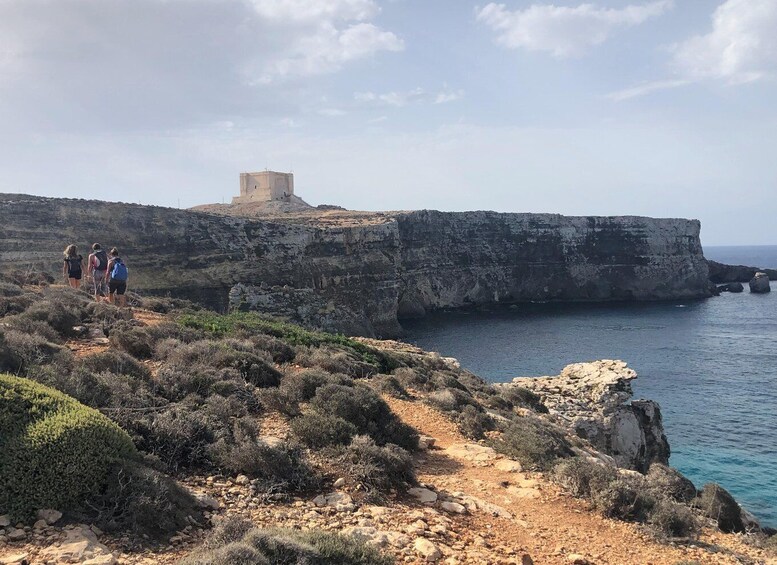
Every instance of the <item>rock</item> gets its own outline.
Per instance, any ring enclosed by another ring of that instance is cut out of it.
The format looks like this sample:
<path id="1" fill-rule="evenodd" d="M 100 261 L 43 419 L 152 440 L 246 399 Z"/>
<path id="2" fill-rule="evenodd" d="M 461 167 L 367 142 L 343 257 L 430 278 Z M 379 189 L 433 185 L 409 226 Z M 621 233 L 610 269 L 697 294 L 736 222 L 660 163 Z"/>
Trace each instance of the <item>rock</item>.
<path id="1" fill-rule="evenodd" d="M 37 512 L 37 516 L 40 520 L 44 520 L 48 525 L 52 525 L 59 521 L 62 517 L 63 513 L 53 509 L 42 509 Z"/>
<path id="2" fill-rule="evenodd" d="M 438 498 L 438 494 L 433 491 L 426 488 L 420 487 L 415 487 L 407 490 L 408 494 L 415 498 L 420 502 L 424 504 L 432 504 L 436 502 Z"/>
<path id="3" fill-rule="evenodd" d="M 697 492 L 693 482 L 687 478 L 675 469 L 659 463 L 652 464 L 646 477 L 650 486 L 659 490 L 678 502 L 689 503 L 696 498 Z"/>
<path id="4" fill-rule="evenodd" d="M 65 531 L 65 538 L 59 546 L 51 546 L 45 549 L 40 556 L 43 561 L 47 560 L 56 563 L 80 563 L 84 565 L 114 565 L 116 560 L 107 547 L 99 542 L 96 536 L 88 526 L 82 525 Z"/>
<path id="5" fill-rule="evenodd" d="M 765 272 L 771 280 L 777 280 L 777 270 L 771 269 L 762 269 L 739 265 L 728 265 L 712 261 L 708 261 L 710 281 L 717 284 L 735 282 L 745 283 L 751 280 L 757 272 Z"/>
<path id="6" fill-rule="evenodd" d="M 239 485 L 247 485 L 250 483 L 250 479 L 245 475 L 241 474 L 242 475 L 238 475 L 235 479 L 235 483 Z"/>
<path id="7" fill-rule="evenodd" d="M 0 515 L 0 528 L 3 528 L 7 527 L 11 524 L 10 517 L 7 515 Z"/>
<path id="8" fill-rule="evenodd" d="M 697 505 L 707 517 L 717 521 L 717 524 L 721 531 L 728 533 L 745 531 L 745 526 L 742 517 L 742 510 L 731 494 L 717 484 L 712 483 L 704 486 L 700 492 Z"/>
<path id="9" fill-rule="evenodd" d="M 522 468 L 521 464 L 517 461 L 509 459 L 499 460 L 495 465 L 495 468 L 500 471 L 504 472 L 513 473 L 521 472 Z"/>
<path id="10" fill-rule="evenodd" d="M 37 520 L 33 525 L 33 529 L 36 530 L 41 530 L 47 527 L 48 527 L 48 523 L 44 520 Z"/>
<path id="11" fill-rule="evenodd" d="M 335 492 L 324 495 L 320 495 L 313 499 L 313 503 L 317 506 L 322 507 L 330 507 L 339 512 L 349 512 L 354 510 L 355 506 L 352 499 L 348 494 Z"/>
<path id="12" fill-rule="evenodd" d="M 442 553 L 435 544 L 425 538 L 417 538 L 414 543 L 414 548 L 417 554 L 423 557 L 427 562 L 436 562 L 442 558 Z"/>
<path id="13" fill-rule="evenodd" d="M 210 496 L 203 493 L 194 493 L 194 497 L 198 506 L 201 508 L 211 510 L 218 510 L 221 506 L 221 502 L 215 498 Z"/>
<path id="14" fill-rule="evenodd" d="M 750 293 L 766 293 L 770 292 L 770 284 L 769 277 L 766 273 L 762 272 L 756 272 L 753 278 L 749 282 Z"/>
<path id="15" fill-rule="evenodd" d="M 346 482 L 344 478 L 340 477 L 334 483 L 334 488 L 340 488 L 344 486 L 345 486 Z"/>
<path id="16" fill-rule="evenodd" d="M 668 464 L 670 448 L 664 432 L 660 408 L 656 402 L 645 400 L 629 401 L 633 394 L 630 382 L 638 376 L 624 361 L 602 360 L 596 362 L 567 365 L 558 377 L 526 378 L 515 378 L 509 386 L 518 386 L 526 388 L 539 395 L 551 414 L 568 423 L 572 433 L 589 440 L 595 448 L 613 457 L 618 466 L 645 473 L 653 462 Z"/>
<path id="17" fill-rule="evenodd" d="M 590 562 L 583 556 L 579 554 L 573 554 L 568 554 L 566 559 L 569 564 L 576 565 L 590 565 Z"/>
<path id="18" fill-rule="evenodd" d="M 434 437 L 423 435 L 419 435 L 419 449 L 424 450 L 428 450 L 434 447 L 436 440 Z"/>
<path id="19" fill-rule="evenodd" d="M 14 528 L 7 532 L 7 538 L 11 541 L 21 541 L 27 539 L 27 534 L 24 529 L 18 528 Z"/>
<path id="20" fill-rule="evenodd" d="M 466 508 L 461 504 L 454 502 L 447 501 L 441 503 L 440 507 L 447 512 L 459 514 L 463 514 L 466 513 Z"/>
<path id="21" fill-rule="evenodd" d="M 466 460 L 481 464 L 481 466 L 486 466 L 488 462 L 496 460 L 501 457 L 493 448 L 474 443 L 469 443 L 465 444 L 455 444 L 446 449 L 446 454 L 452 457 Z"/>
<path id="22" fill-rule="evenodd" d="M 29 554 L 25 553 L 16 553 L 0 557 L 0 565 L 26 565 L 29 561 Z"/>
<path id="23" fill-rule="evenodd" d="M 521 565 L 534 565 L 534 562 L 530 555 L 526 554 L 521 555 Z"/>
<path id="24" fill-rule="evenodd" d="M 728 292 L 735 293 L 741 293 L 744 291 L 744 287 L 742 283 L 738 282 L 734 282 L 727 285 L 726 284 L 727 290 Z"/>

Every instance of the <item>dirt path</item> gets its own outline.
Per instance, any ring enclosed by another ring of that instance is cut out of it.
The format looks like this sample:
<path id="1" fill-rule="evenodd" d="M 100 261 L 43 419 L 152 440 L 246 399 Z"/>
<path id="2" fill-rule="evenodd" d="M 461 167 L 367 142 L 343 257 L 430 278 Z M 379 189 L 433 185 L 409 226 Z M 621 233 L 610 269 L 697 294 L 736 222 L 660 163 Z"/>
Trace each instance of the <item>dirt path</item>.
<path id="1" fill-rule="evenodd" d="M 570 554 L 577 554 L 598 565 L 611 564 L 675 565 L 680 562 L 695 562 L 708 564 L 767 563 L 766 559 L 759 551 L 747 546 L 736 536 L 706 531 L 699 542 L 688 546 L 674 546 L 656 542 L 649 534 L 641 532 L 637 526 L 603 518 L 590 510 L 584 502 L 565 495 L 538 474 L 500 470 L 509 466 L 503 458 L 491 459 L 473 447 L 474 453 L 467 452 L 462 446 L 472 443 L 459 433 L 457 427 L 443 415 L 422 403 L 386 398 L 394 411 L 422 434 L 435 438 L 435 446 L 421 462 L 418 471 L 418 479 L 440 491 L 467 493 L 497 506 L 513 517 L 490 516 L 484 511 L 469 516 L 472 537 L 481 537 L 492 547 L 507 547 L 529 555 L 535 563 L 570 564 Z"/>

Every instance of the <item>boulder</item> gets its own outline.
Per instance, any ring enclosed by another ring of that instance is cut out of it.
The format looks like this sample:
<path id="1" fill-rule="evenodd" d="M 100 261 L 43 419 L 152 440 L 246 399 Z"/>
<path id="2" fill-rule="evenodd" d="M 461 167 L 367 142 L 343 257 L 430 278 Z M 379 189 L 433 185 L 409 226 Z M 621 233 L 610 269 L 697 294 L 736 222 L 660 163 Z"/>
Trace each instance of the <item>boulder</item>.
<path id="1" fill-rule="evenodd" d="M 742 517 L 742 509 L 731 494 L 717 484 L 712 483 L 704 486 L 699 494 L 697 503 L 699 507 L 706 516 L 716 521 L 720 530 L 727 533 L 740 532 L 745 532 L 745 526 Z"/>
<path id="2" fill-rule="evenodd" d="M 749 282 L 750 292 L 753 293 L 766 293 L 770 292 L 770 283 L 768 274 L 763 272 L 757 272 L 754 276 Z"/>
<path id="3" fill-rule="evenodd" d="M 436 545 L 430 541 L 424 538 L 417 538 L 414 543 L 414 547 L 417 553 L 427 561 L 430 562 L 436 562 L 442 558 L 442 553 Z"/>
<path id="4" fill-rule="evenodd" d="M 42 509 L 37 512 L 38 519 L 43 520 L 49 525 L 53 525 L 61 519 L 63 514 L 59 511 L 54 509 Z"/>
<path id="5" fill-rule="evenodd" d="M 744 291 L 744 287 L 742 283 L 737 282 L 730 283 L 718 286 L 717 289 L 720 292 L 740 293 Z"/>
<path id="6" fill-rule="evenodd" d="M 416 487 L 408 489 L 408 494 L 415 498 L 420 502 L 424 504 L 432 504 L 436 502 L 438 497 L 437 493 L 429 489 L 420 487 Z"/>
<path id="7" fill-rule="evenodd" d="M 0 515 L 0 528 L 4 528 L 10 525 L 11 525 L 10 517 L 7 515 Z"/>

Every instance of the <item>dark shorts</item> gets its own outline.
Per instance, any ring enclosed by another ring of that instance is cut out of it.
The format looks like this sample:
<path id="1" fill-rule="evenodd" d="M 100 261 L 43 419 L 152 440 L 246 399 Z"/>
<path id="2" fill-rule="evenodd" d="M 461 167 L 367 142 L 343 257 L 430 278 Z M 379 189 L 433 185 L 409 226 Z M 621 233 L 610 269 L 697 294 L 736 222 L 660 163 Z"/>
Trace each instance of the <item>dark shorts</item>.
<path id="1" fill-rule="evenodd" d="M 78 271 L 72 272 L 68 272 L 68 278 L 72 279 L 81 280 L 82 278 L 82 271 Z"/>
<path id="2" fill-rule="evenodd" d="M 127 283 L 126 281 L 120 281 L 112 279 L 109 282 L 109 290 L 111 294 L 124 295 L 126 291 Z"/>

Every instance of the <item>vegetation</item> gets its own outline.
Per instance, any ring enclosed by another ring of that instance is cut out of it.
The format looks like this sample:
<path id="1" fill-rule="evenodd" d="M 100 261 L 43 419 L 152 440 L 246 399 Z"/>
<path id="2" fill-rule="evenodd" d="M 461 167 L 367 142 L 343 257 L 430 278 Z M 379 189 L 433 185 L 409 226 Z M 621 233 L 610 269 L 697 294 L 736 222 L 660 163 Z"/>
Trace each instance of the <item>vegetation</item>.
<path id="1" fill-rule="evenodd" d="M 571 446 L 562 433 L 550 424 L 535 417 L 527 416 L 523 417 L 516 417 L 500 438 L 492 443 L 493 447 L 498 451 L 521 462 L 524 467 L 542 471 L 550 470 L 559 459 L 572 456 Z"/>
<path id="2" fill-rule="evenodd" d="M 389 565 L 394 562 L 375 549 L 351 538 L 332 533 L 319 531 L 303 531 L 276 529 L 263 530 L 254 528 L 250 522 L 237 519 L 227 519 L 216 527 L 206 542 L 203 550 L 197 552 L 181 561 L 181 565 L 259 565 L 264 564 L 281 565 L 285 564 L 312 565 Z"/>

